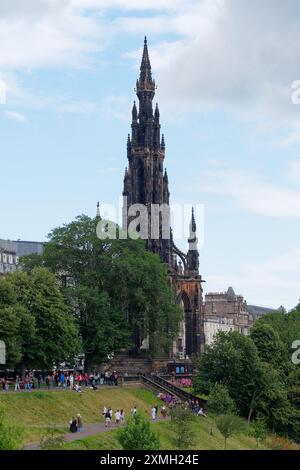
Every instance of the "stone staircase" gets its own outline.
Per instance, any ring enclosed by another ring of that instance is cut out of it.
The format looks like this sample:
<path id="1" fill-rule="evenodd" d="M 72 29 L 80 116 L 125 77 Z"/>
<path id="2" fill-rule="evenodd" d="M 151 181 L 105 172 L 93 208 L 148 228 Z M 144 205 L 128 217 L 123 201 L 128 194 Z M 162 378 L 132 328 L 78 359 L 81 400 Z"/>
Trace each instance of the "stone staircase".
<path id="1" fill-rule="evenodd" d="M 115 357 L 109 361 L 105 366 L 111 370 L 115 370 L 124 377 L 125 374 L 132 375 L 141 375 L 148 374 L 153 371 L 159 372 L 167 369 L 168 358 L 156 358 L 152 360 L 145 357 L 131 357 L 125 354 L 122 354 Z"/>

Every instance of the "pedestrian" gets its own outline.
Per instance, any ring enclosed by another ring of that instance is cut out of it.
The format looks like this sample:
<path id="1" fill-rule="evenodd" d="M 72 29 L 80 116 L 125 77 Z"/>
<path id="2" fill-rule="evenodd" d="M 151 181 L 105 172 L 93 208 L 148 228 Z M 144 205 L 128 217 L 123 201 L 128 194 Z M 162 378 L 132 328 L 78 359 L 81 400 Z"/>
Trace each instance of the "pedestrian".
<path id="1" fill-rule="evenodd" d="M 82 418 L 80 414 L 78 414 L 77 417 L 77 427 L 78 433 L 82 432 L 83 428 L 83 422 Z"/>
<path id="2" fill-rule="evenodd" d="M 163 418 L 165 419 L 167 415 L 167 409 L 165 405 L 165 403 L 162 407 L 161 412 Z"/>
<path id="3" fill-rule="evenodd" d="M 73 416 L 72 419 L 70 421 L 70 428 L 69 428 L 71 433 L 76 433 L 77 431 L 77 421 Z"/>
<path id="4" fill-rule="evenodd" d="M 137 414 L 137 407 L 135 406 L 131 409 L 131 413 L 132 417 L 135 417 Z"/>
<path id="5" fill-rule="evenodd" d="M 20 380 L 19 375 L 16 376 L 15 385 L 15 391 L 20 391 Z"/>
<path id="6" fill-rule="evenodd" d="M 105 414 L 105 425 L 106 429 L 108 427 L 110 427 L 111 420 L 111 416 L 110 409 L 107 409 L 107 410 Z"/>
<path id="7" fill-rule="evenodd" d="M 50 389 L 51 379 L 50 375 L 48 375 L 45 380 L 46 385 L 48 390 Z"/>
<path id="8" fill-rule="evenodd" d="M 117 425 L 119 425 L 121 418 L 120 410 L 118 408 L 115 413 L 115 421 Z"/>
<path id="9" fill-rule="evenodd" d="M 154 405 L 151 410 L 151 412 L 152 420 L 156 420 L 157 413 L 156 408 Z"/>
<path id="10" fill-rule="evenodd" d="M 120 418 L 121 424 L 124 423 L 125 419 L 125 413 L 123 409 L 121 409 L 120 412 Z"/>

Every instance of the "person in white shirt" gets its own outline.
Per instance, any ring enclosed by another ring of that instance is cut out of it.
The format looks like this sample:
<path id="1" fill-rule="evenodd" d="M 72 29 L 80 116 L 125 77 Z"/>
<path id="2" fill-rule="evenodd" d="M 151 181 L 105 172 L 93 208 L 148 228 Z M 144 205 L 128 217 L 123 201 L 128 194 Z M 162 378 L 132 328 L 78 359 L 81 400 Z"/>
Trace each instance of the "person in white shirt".
<path id="1" fill-rule="evenodd" d="M 115 421 L 117 425 L 120 423 L 121 418 L 121 414 L 118 408 L 115 413 Z"/>

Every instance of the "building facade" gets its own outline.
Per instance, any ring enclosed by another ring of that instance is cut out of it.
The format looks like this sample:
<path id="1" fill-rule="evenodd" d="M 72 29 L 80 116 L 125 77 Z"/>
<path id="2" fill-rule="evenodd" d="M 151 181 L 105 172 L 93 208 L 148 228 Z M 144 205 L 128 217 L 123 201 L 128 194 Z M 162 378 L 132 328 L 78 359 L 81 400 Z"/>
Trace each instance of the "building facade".
<path id="1" fill-rule="evenodd" d="M 38 254 L 42 254 L 43 250 L 43 243 L 17 240 L 18 241 L 4 240 L 0 240 L 0 275 L 4 275 L 8 273 L 16 271 L 18 267 L 19 259 L 22 256 L 35 253 Z"/>
<path id="2" fill-rule="evenodd" d="M 231 331 L 237 331 L 248 336 L 252 323 L 252 319 L 248 311 L 247 304 L 242 295 L 236 295 L 232 287 L 229 287 L 227 291 L 223 293 L 207 293 L 205 296 L 205 308 L 204 331 L 206 344 L 211 344 L 213 341 L 218 331 L 222 331 L 226 332 Z"/>
<path id="3" fill-rule="evenodd" d="M 146 38 L 145 38 L 139 78 L 136 83 L 136 91 L 138 103 L 134 102 L 132 110 L 131 135 L 128 135 L 127 146 L 127 152 L 128 166 L 125 170 L 123 193 L 123 229 L 130 231 L 135 223 L 135 229 L 145 241 L 148 250 L 158 255 L 162 261 L 167 267 L 174 294 L 174 302 L 183 306 L 184 314 L 184 319 L 180 327 L 180 335 L 174 342 L 172 356 L 184 357 L 202 353 L 204 346 L 204 314 L 202 278 L 199 272 L 199 255 L 197 247 L 196 224 L 193 210 L 191 215 L 189 243 L 188 253 L 184 253 L 174 244 L 170 222 L 169 203 L 170 199 L 169 182 L 167 172 L 164 166 L 166 148 L 164 136 L 161 132 L 160 115 L 158 104 L 153 108 L 156 85 L 152 75 Z M 136 349 L 140 350 L 144 339 L 142 334 L 136 334 Z M 137 210 L 140 214 L 145 209 L 143 216 L 137 221 L 136 216 Z"/>

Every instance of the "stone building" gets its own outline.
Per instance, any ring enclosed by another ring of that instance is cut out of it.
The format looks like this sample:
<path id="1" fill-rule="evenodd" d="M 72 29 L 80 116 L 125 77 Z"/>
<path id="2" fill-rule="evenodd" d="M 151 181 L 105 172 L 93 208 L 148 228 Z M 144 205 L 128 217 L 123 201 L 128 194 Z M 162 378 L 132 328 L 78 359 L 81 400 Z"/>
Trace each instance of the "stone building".
<path id="1" fill-rule="evenodd" d="M 18 257 L 15 248 L 16 248 L 13 242 L 9 241 L 0 240 L 0 275 L 2 276 L 8 273 L 15 271 L 17 268 L 18 261 Z"/>
<path id="2" fill-rule="evenodd" d="M 205 307 L 204 330 L 206 344 L 211 344 L 217 332 L 222 331 L 226 332 L 231 331 L 237 331 L 246 335 L 249 334 L 252 323 L 252 319 L 248 312 L 246 300 L 240 295 L 236 295 L 232 287 L 229 287 L 227 291 L 223 293 L 207 293 L 205 296 Z"/>
<path id="3" fill-rule="evenodd" d="M 123 209 L 123 229 L 130 230 L 135 219 L 132 209 L 138 204 L 146 208 L 146 212 L 136 225 L 135 229 L 145 241 L 148 250 L 159 255 L 161 260 L 167 267 L 174 294 L 174 302 L 182 305 L 184 312 L 184 320 L 181 325 L 180 335 L 174 342 L 172 355 L 183 357 L 201 353 L 204 347 L 204 310 L 203 301 L 202 278 L 199 272 L 199 255 L 197 247 L 196 224 L 193 211 L 191 215 L 190 234 L 188 241 L 189 248 L 187 253 L 183 253 L 174 243 L 170 221 L 169 204 L 170 196 L 168 175 L 164 165 L 166 148 L 164 136 L 161 132 L 160 115 L 158 104 L 153 110 L 153 99 L 155 95 L 156 85 L 152 75 L 146 38 L 145 38 L 139 78 L 136 83 L 136 92 L 139 103 L 134 102 L 132 110 L 131 135 L 128 135 L 127 146 L 128 167 L 125 169 L 123 195 L 124 200 Z M 139 351 L 145 339 L 141 331 L 137 331 L 135 339 L 135 352 Z M 150 230 L 154 228 L 154 233 Z"/>
<path id="4" fill-rule="evenodd" d="M 38 254 L 42 254 L 43 250 L 43 243 L 17 240 L 18 241 L 4 240 L 0 240 L 0 275 L 4 275 L 10 272 L 15 271 L 18 267 L 19 257 L 22 256 L 34 253 Z"/>

